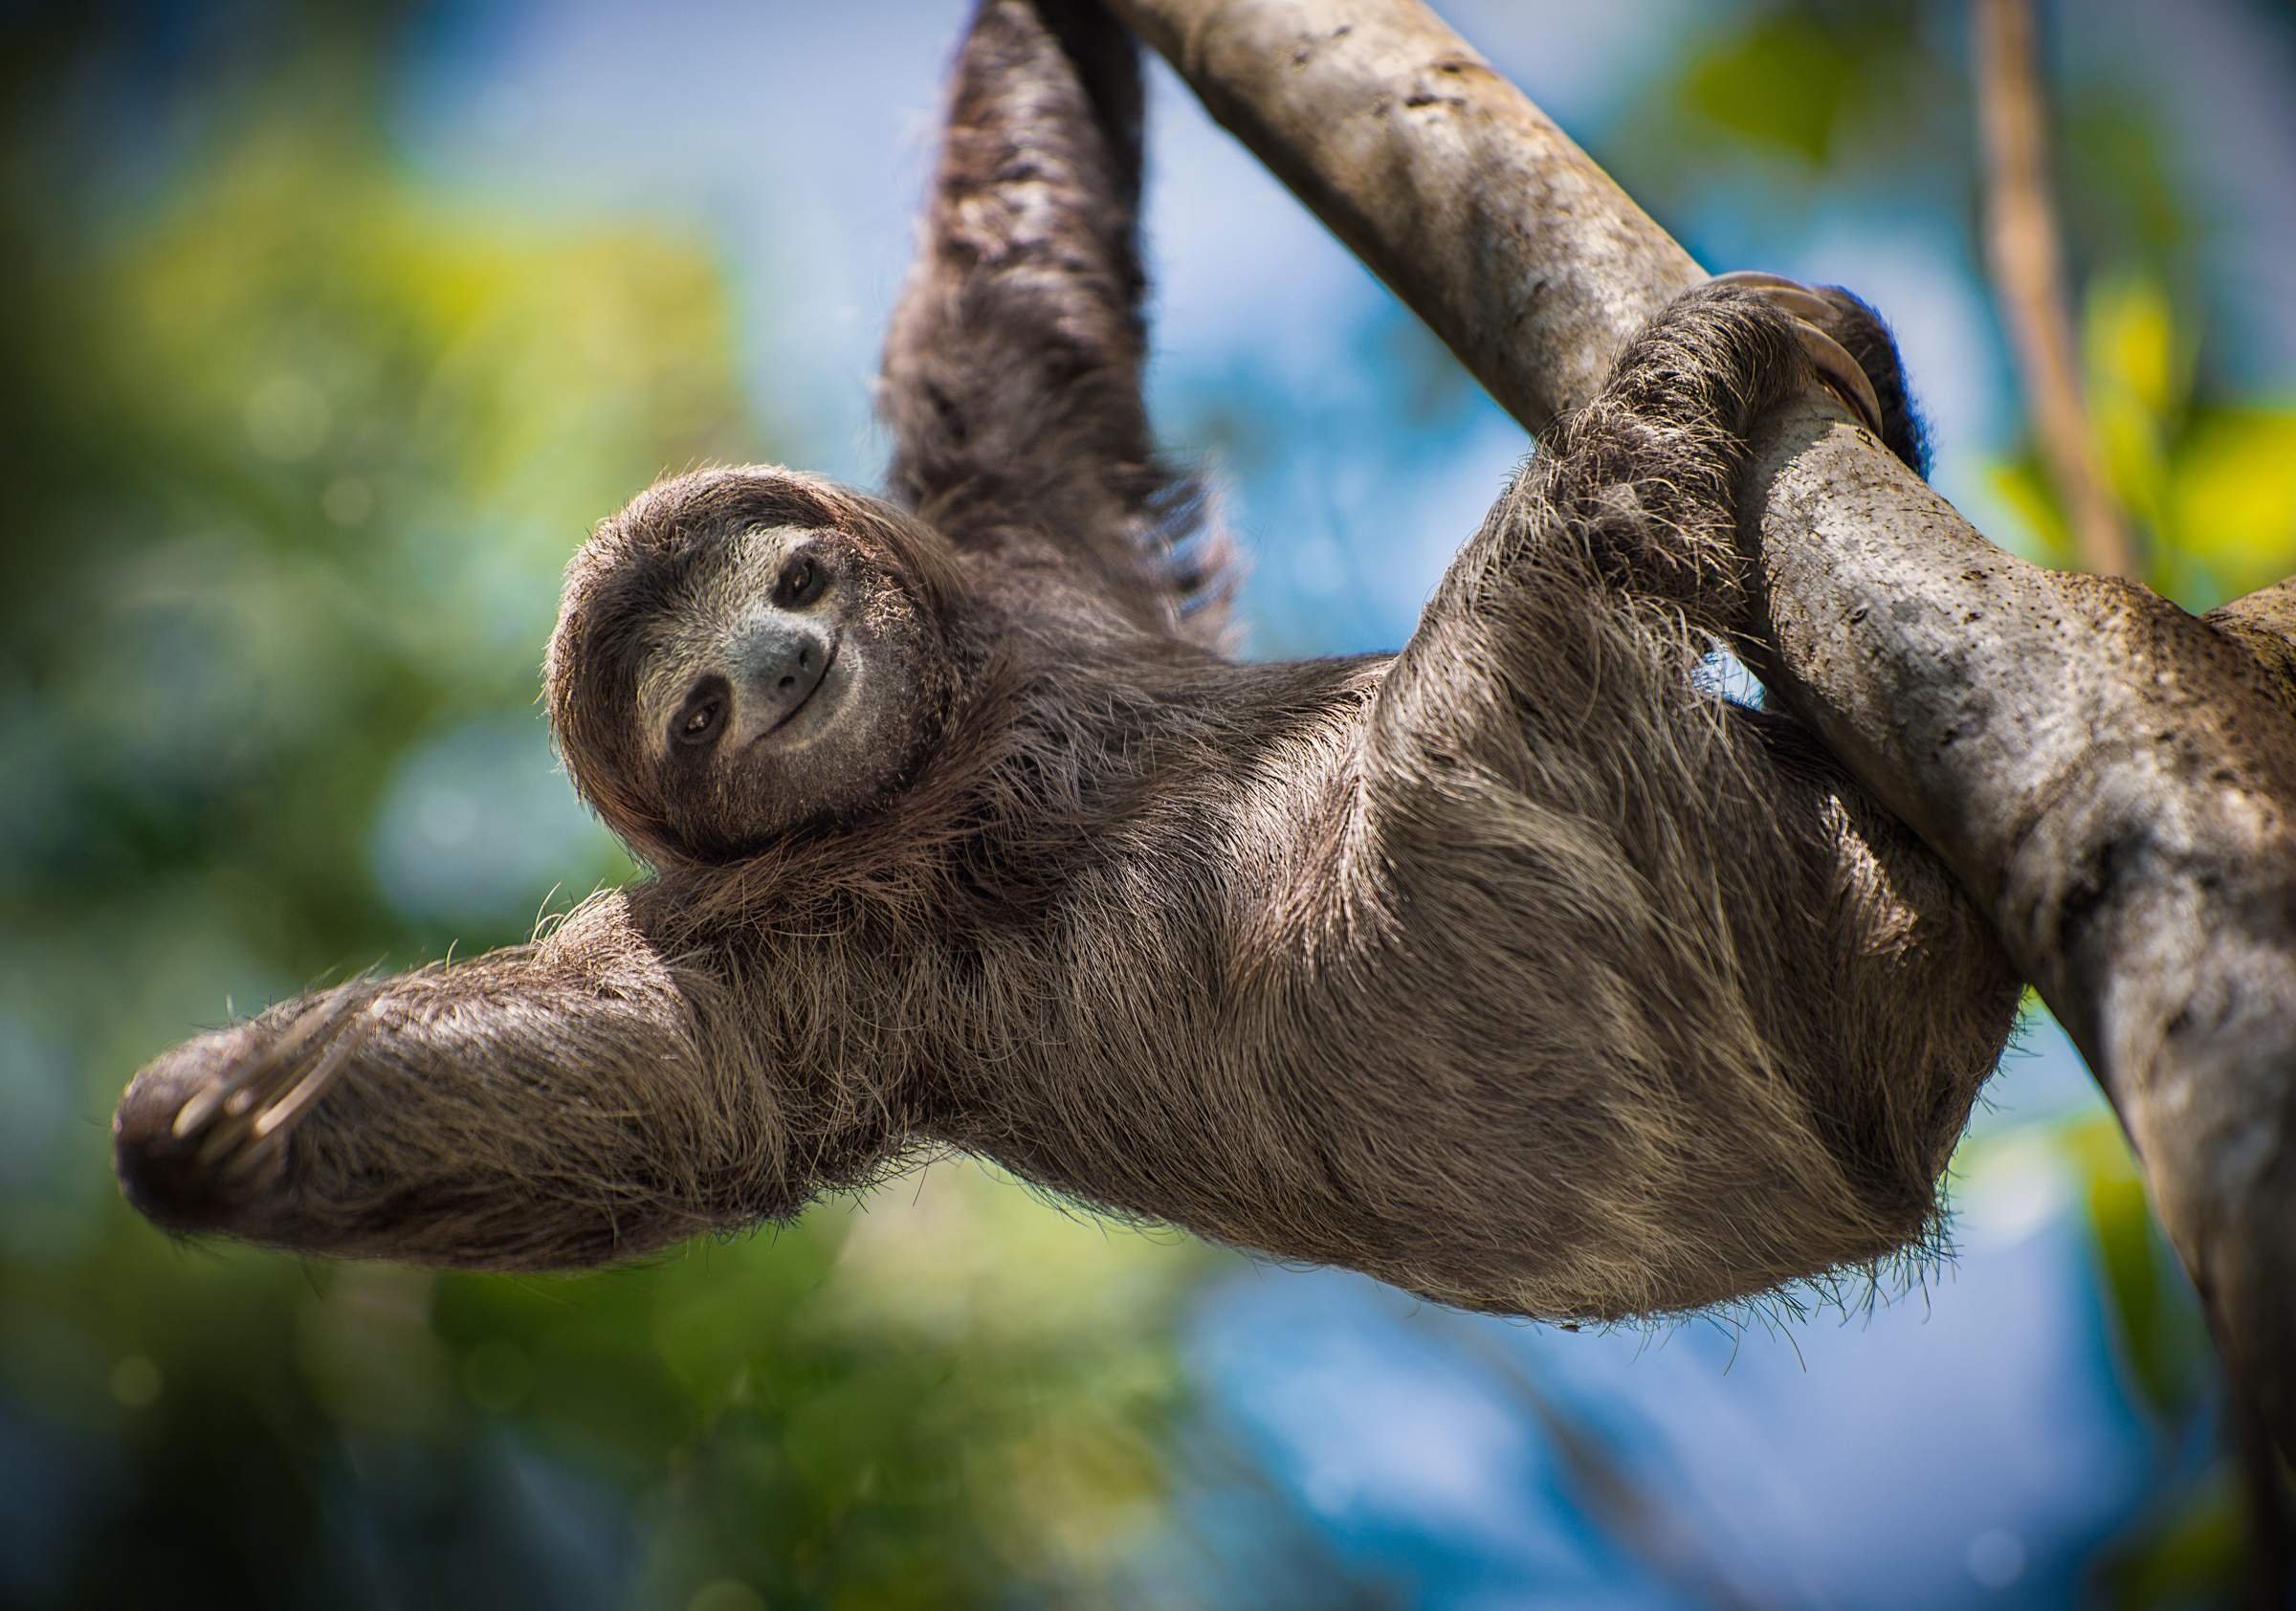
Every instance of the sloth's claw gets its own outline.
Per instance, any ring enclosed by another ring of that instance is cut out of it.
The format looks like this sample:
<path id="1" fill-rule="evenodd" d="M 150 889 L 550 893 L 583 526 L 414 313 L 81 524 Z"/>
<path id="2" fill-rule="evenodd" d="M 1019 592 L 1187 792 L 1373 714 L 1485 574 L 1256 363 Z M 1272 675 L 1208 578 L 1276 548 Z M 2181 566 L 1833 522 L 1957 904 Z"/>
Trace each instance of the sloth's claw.
<path id="1" fill-rule="evenodd" d="M 1872 382 L 1862 365 L 1826 328 L 1836 312 L 1815 290 L 1784 276 L 1758 271 L 1735 271 L 1713 276 L 1713 281 L 1755 292 L 1794 320 L 1798 335 L 1819 377 L 1878 440 L 1884 438 L 1883 410 Z"/>
<path id="2" fill-rule="evenodd" d="M 125 1193 L 144 1213 L 170 1230 L 200 1233 L 226 1229 L 247 1234 L 260 1222 L 265 1195 L 285 1164 L 289 1136 L 370 1041 L 381 986 L 364 980 L 332 991 L 280 1018 L 245 1023 L 188 1043 L 141 1072 L 123 1098 L 114 1121 L 115 1164 Z"/>
<path id="3" fill-rule="evenodd" d="M 231 1088 L 227 1082 L 218 1081 L 201 1087 L 179 1109 L 170 1126 L 170 1134 L 179 1140 L 188 1137 L 199 1130 L 221 1104 Z"/>
<path id="4" fill-rule="evenodd" d="M 195 1161 L 224 1181 L 237 1181 L 253 1173 L 278 1151 L 292 1123 L 318 1099 L 364 1040 L 372 1023 L 364 991 L 318 1003 L 300 1014 L 259 1054 L 203 1086 L 182 1104 L 169 1129 L 178 1141 L 196 1141 Z"/>

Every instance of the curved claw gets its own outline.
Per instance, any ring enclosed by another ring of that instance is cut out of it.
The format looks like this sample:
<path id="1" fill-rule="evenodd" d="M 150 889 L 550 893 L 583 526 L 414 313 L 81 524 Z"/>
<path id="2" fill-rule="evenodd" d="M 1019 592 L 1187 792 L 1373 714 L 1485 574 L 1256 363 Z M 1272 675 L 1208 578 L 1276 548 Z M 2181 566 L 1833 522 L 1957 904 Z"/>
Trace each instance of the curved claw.
<path id="1" fill-rule="evenodd" d="M 1805 351 L 1820 377 L 1877 439 L 1884 438 L 1883 413 L 1878 395 L 1863 365 L 1824 328 L 1834 310 L 1820 295 L 1799 281 L 1760 271 L 1735 271 L 1712 276 L 1712 282 L 1753 290 L 1795 320 Z"/>
<path id="2" fill-rule="evenodd" d="M 227 1181 L 247 1176 L 276 1152 L 292 1123 L 319 1098 L 364 1041 L 372 1024 L 364 992 L 347 999 L 332 999 L 314 1004 L 290 1023 L 270 1047 L 222 1078 L 203 1086 L 183 1103 L 168 1129 L 175 1140 L 196 1144 L 196 1163 Z"/>
<path id="3" fill-rule="evenodd" d="M 140 1071 L 121 1099 L 113 1123 L 114 1163 L 122 1190 L 137 1208 L 165 1228 L 188 1234 L 256 1234 L 268 1211 L 267 1195 L 288 1163 L 288 1138 L 370 1042 L 381 1023 L 375 1011 L 380 986 L 361 982 L 331 991 L 287 1014 L 211 1032 L 174 1049 Z"/>

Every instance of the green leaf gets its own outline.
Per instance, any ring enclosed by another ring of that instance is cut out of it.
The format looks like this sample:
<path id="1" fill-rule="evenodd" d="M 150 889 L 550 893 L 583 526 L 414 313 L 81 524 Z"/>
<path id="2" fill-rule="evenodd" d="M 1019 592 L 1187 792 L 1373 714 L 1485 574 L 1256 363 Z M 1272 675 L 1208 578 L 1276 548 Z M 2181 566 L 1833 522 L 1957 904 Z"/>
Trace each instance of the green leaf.
<path id="1" fill-rule="evenodd" d="M 1714 46 L 1691 64 L 1684 76 L 1682 92 L 1686 104 L 1729 133 L 1818 166 L 1826 161 L 1847 104 L 1859 83 L 1856 61 L 1815 18 L 1780 12 Z"/>

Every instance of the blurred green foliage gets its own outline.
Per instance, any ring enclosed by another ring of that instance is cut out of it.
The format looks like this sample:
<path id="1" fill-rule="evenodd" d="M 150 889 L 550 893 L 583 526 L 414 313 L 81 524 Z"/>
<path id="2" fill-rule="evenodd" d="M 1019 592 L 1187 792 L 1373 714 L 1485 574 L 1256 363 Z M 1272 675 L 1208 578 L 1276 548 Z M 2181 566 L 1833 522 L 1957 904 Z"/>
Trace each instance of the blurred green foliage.
<path id="1" fill-rule="evenodd" d="M 1911 14 L 1899 9 L 1879 7 L 1783 8 L 1770 10 L 1736 23 L 1688 60 L 1667 100 L 1685 120 L 1702 122 L 1742 147 L 1777 154 L 1820 169 L 1835 156 L 1837 141 L 1853 120 L 1888 121 L 1896 101 L 1915 90 L 1903 67 L 1912 55 Z"/>
<path id="2" fill-rule="evenodd" d="M 2196 397 L 2197 332 L 2178 326 L 2176 309 L 2162 277 L 2134 271 L 2098 276 L 2085 298 L 2081 332 L 2090 416 L 2106 475 L 2143 541 L 2149 584 L 2200 611 L 2296 574 L 2296 408 Z M 2028 523 L 2042 558 L 2058 564 L 2077 563 L 2059 498 L 2034 452 L 2028 451 L 1999 465 L 1995 483 Z"/>

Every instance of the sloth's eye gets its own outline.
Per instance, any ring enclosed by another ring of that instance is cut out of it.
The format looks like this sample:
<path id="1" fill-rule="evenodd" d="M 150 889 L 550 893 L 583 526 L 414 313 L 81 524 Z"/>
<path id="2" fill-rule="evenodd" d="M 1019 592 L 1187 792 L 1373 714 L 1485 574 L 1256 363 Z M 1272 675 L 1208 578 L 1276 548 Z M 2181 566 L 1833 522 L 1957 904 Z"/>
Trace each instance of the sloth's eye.
<path id="1" fill-rule="evenodd" d="M 808 558 L 799 557 L 784 567 L 775 588 L 776 602 L 784 607 L 796 607 L 809 604 L 821 594 L 825 580 L 821 567 Z"/>
<path id="2" fill-rule="evenodd" d="M 726 702 L 722 692 L 715 689 L 705 689 L 691 696 L 673 724 L 673 739 L 679 744 L 695 745 L 712 740 L 721 727 Z"/>

